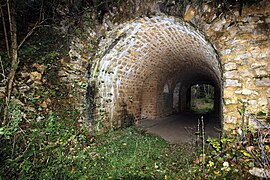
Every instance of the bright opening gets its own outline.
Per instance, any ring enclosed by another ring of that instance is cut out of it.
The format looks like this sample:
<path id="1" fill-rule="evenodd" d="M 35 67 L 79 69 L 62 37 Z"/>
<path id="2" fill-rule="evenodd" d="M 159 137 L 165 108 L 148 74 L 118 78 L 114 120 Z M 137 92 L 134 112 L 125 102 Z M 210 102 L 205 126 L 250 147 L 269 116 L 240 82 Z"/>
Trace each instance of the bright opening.
<path id="1" fill-rule="evenodd" d="M 212 85 L 206 84 L 196 84 L 191 87 L 191 111 L 197 113 L 210 113 L 214 111 L 214 88 Z"/>

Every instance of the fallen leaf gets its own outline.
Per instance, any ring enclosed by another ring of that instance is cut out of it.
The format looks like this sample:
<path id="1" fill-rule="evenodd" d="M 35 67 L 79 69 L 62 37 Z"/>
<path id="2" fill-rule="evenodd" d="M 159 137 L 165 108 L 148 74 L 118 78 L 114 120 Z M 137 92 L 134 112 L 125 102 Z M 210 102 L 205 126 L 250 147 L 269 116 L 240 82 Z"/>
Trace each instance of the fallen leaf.
<path id="1" fill-rule="evenodd" d="M 40 73 L 36 71 L 35 72 L 31 72 L 30 77 L 31 80 L 34 81 L 40 81 L 42 76 L 41 73 Z"/>

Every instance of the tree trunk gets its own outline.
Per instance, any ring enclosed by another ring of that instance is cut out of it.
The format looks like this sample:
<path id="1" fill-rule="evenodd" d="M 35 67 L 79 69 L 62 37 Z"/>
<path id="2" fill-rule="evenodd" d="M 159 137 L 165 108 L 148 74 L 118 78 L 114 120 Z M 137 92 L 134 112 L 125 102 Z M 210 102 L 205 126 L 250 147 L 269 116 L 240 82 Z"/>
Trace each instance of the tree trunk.
<path id="1" fill-rule="evenodd" d="M 32 35 L 36 28 L 40 27 L 41 24 L 45 22 L 46 19 L 43 19 L 43 13 L 42 15 L 43 5 L 41 6 L 40 13 L 40 17 L 39 19 L 33 28 L 32 28 L 18 45 L 17 36 L 16 15 L 15 13 L 14 0 L 7 0 L 7 8 L 9 24 L 10 34 L 10 41 L 11 45 L 9 49 L 10 49 L 10 52 L 9 52 L 11 60 L 11 68 L 9 73 L 8 74 L 8 81 L 6 87 L 6 103 L 4 109 L 4 120 L 2 121 L 2 125 L 6 124 L 8 121 L 8 111 L 12 93 L 13 87 L 13 83 L 19 63 L 18 52 L 19 49 L 28 38 Z M 7 40 L 6 41 L 8 44 Z"/>
<path id="2" fill-rule="evenodd" d="M 13 0 L 7 0 L 7 6 L 9 23 L 10 29 L 11 45 L 10 49 L 11 61 L 11 67 L 10 71 L 8 75 L 8 80 L 6 90 L 6 104 L 4 110 L 4 119 L 2 123 L 2 124 L 6 124 L 8 119 L 8 111 L 9 105 L 11 98 L 12 91 L 13 87 L 13 82 L 18 66 L 19 62 L 18 58 L 18 54 L 17 35 L 17 31 L 15 15 L 14 3 Z"/>

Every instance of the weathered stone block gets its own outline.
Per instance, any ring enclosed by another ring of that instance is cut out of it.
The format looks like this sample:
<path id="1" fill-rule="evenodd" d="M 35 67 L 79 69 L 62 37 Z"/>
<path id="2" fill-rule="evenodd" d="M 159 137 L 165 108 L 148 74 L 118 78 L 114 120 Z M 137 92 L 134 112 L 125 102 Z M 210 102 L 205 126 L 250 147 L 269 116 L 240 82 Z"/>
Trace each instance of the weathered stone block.
<path id="1" fill-rule="evenodd" d="M 231 53 L 231 49 L 226 49 L 220 52 L 221 55 L 226 55 Z"/>
<path id="2" fill-rule="evenodd" d="M 252 57 L 252 53 L 251 55 L 249 52 L 245 52 L 247 53 L 240 54 L 236 56 L 234 60 L 238 60 L 245 59 Z"/>
<path id="3" fill-rule="evenodd" d="M 248 89 L 243 89 L 235 91 L 236 94 L 251 95 L 252 93 L 252 91 Z"/>
<path id="4" fill-rule="evenodd" d="M 255 72 L 256 76 L 266 76 L 268 74 L 266 70 L 259 68 L 254 70 L 256 71 Z"/>
<path id="5" fill-rule="evenodd" d="M 184 15 L 184 19 L 185 21 L 189 21 L 194 17 L 195 13 L 195 9 L 190 5 L 188 5 L 186 9 L 186 11 Z"/>
<path id="6" fill-rule="evenodd" d="M 256 79 L 255 81 L 255 85 L 258 86 L 263 86 L 267 87 L 270 86 L 270 78 L 263 78 L 261 79 Z"/>
<path id="7" fill-rule="evenodd" d="M 236 104 L 237 104 L 237 101 L 233 99 L 229 98 L 225 98 L 224 101 L 225 101 L 225 105 Z"/>
<path id="8" fill-rule="evenodd" d="M 249 100 L 248 103 L 249 105 L 253 106 L 258 104 L 257 100 Z"/>
<path id="9" fill-rule="evenodd" d="M 224 77 L 227 78 L 238 78 L 239 76 L 238 71 L 234 70 L 235 71 L 229 71 L 224 73 Z"/>
<path id="10" fill-rule="evenodd" d="M 242 67 L 242 71 L 239 73 L 242 78 L 245 79 L 250 78 L 248 77 L 253 77 L 254 76 L 252 72 L 253 71 L 251 71 L 245 67 Z"/>
<path id="11" fill-rule="evenodd" d="M 226 79 L 225 84 L 224 83 L 225 87 L 231 87 L 229 86 L 234 87 L 239 87 L 243 84 L 239 83 L 239 81 L 238 80 L 228 79 Z"/>
<path id="12" fill-rule="evenodd" d="M 228 71 L 237 69 L 237 64 L 233 62 L 230 62 L 224 65 L 225 70 L 227 70 Z"/>
<path id="13" fill-rule="evenodd" d="M 263 98 L 259 98 L 258 101 L 258 105 L 260 106 L 264 106 L 268 105 L 268 99 L 265 97 L 261 97 Z"/>

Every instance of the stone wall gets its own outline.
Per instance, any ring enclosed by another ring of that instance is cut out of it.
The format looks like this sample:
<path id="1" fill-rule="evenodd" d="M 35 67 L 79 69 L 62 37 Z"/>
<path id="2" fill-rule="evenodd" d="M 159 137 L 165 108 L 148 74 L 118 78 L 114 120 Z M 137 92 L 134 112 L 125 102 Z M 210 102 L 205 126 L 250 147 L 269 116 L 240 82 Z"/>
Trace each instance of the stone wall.
<path id="1" fill-rule="evenodd" d="M 100 43 L 98 52 L 95 59 L 95 64 L 92 69 L 92 77 L 90 81 L 95 83 L 98 91 L 97 100 L 99 105 L 98 110 L 106 113 L 107 125 L 110 126 L 117 116 L 117 111 L 120 107 L 121 102 L 127 103 L 127 110 L 138 118 L 153 118 L 170 114 L 173 108 L 165 110 L 169 102 L 173 106 L 173 93 L 176 83 L 182 82 L 179 95 L 184 97 L 189 86 L 194 83 L 205 82 L 212 84 L 217 88 L 222 99 L 219 99 L 220 112 L 224 115 L 220 119 L 224 118 L 224 129 L 232 128 L 241 121 L 238 109 L 245 100 L 248 104 L 247 109 L 254 113 L 262 112 L 269 113 L 270 74 L 269 53 L 269 20 L 270 3 L 266 0 L 253 5 L 247 5 L 240 9 L 236 6 L 221 12 L 219 8 L 210 4 L 192 5 L 185 6 L 184 11 L 180 11 L 177 4 L 172 5 L 171 10 L 164 12 L 158 2 L 153 1 L 148 13 L 155 15 L 151 17 L 136 18 L 119 25 L 108 16 L 103 22 L 111 31 L 105 32 L 106 36 Z M 164 99 L 163 88 L 165 84 L 170 84 L 171 89 Z M 136 12 L 138 16 L 143 11 L 139 4 Z M 185 104 L 185 99 L 181 98 L 180 103 Z M 180 12 L 184 12 L 182 18 Z M 133 17 L 121 19 L 133 19 Z M 148 80 L 152 78 L 156 80 Z"/>
<path id="2" fill-rule="evenodd" d="M 217 19 L 215 15 L 210 16 L 215 10 L 205 6 L 205 11 L 202 13 L 196 12 L 191 21 L 198 25 L 204 32 L 216 48 L 219 54 L 222 64 L 223 73 L 224 93 L 223 97 L 225 105 L 223 106 L 224 122 L 226 128 L 231 128 L 240 123 L 240 117 L 237 111 L 241 106 L 241 102 L 247 102 L 247 110 L 255 114 L 261 111 L 269 114 L 270 105 L 269 96 L 270 98 L 269 90 L 270 60 L 269 62 L 270 54 L 269 48 L 270 44 L 269 37 L 270 33 L 269 29 L 270 25 L 269 12 L 270 14 L 270 4 L 267 0 L 250 6 L 245 6 L 240 13 L 236 8 L 224 14 L 221 14 Z"/>
<path id="3" fill-rule="evenodd" d="M 242 8 L 237 3 L 226 9 L 203 0 L 201 4 L 177 3 L 173 1 L 159 1 L 151 0 L 147 1 L 138 1 L 134 4 L 130 1 L 123 2 L 119 6 L 111 8 L 104 16 L 101 24 L 95 20 L 95 25 L 89 32 L 89 38 L 84 42 L 77 39 L 72 46 L 70 53 L 71 61 L 63 64 L 65 73 L 69 78 L 62 77 L 65 82 L 81 77 L 83 83 L 76 86 L 79 98 L 78 102 L 83 112 L 88 108 L 87 122 L 98 124 L 106 127 L 119 126 L 121 122 L 119 118 L 124 103 L 127 111 L 135 116 L 137 120 L 144 118 L 153 118 L 165 116 L 171 114 L 173 110 L 181 112 L 186 110 L 186 98 L 189 87 L 197 83 L 206 83 L 214 85 L 217 96 L 215 100 L 216 111 L 220 112 L 219 117 L 225 129 L 233 128 L 240 123 L 241 118 L 238 111 L 243 102 L 247 102 L 247 109 L 254 114 L 261 112 L 269 115 L 270 77 L 269 42 L 270 3 L 266 0 L 251 4 L 246 3 Z M 94 61 L 91 60 L 93 55 L 85 50 L 93 46 L 92 42 L 99 40 L 99 46 L 96 50 Z M 90 76 L 87 91 L 85 86 L 86 74 Z M 170 93 L 164 93 L 164 87 L 167 83 Z M 85 94 L 91 97 L 85 102 Z M 86 102 L 91 107 L 82 106 Z M 92 67 L 88 72 L 87 65 Z"/>
<path id="4" fill-rule="evenodd" d="M 112 31 L 104 41 L 100 43 L 100 49 L 92 70 L 92 81 L 96 82 L 98 93 L 98 103 L 101 105 L 98 110 L 106 111 L 108 116 L 107 126 L 114 123 L 108 123 L 118 117 L 117 112 L 121 109 L 120 104 L 124 102 L 127 104 L 127 110 L 131 113 L 138 119 L 147 117 L 152 118 L 159 117 L 171 114 L 173 109 L 173 92 L 175 87 L 178 82 L 185 82 L 184 85 L 189 86 L 193 83 L 204 81 L 213 83 L 218 86 L 222 86 L 221 79 L 221 67 L 216 52 L 212 46 L 201 33 L 187 23 L 176 18 L 163 16 L 156 16 L 152 18 L 140 18 L 121 25 Z M 164 93 L 164 85 L 168 89 Z"/>

